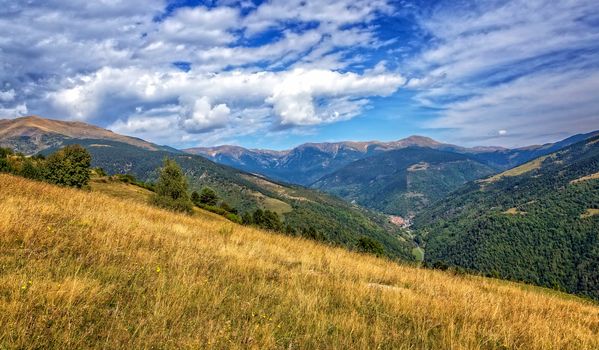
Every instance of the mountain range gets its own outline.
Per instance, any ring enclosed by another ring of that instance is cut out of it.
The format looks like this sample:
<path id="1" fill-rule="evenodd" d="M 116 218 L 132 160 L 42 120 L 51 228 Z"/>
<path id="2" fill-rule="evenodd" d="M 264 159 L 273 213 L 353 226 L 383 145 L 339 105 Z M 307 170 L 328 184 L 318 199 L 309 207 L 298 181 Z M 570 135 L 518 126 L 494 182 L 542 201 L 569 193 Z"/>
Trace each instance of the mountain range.
<path id="1" fill-rule="evenodd" d="M 188 153 L 202 155 L 218 163 L 285 182 L 311 187 L 339 196 L 354 203 L 392 215 L 413 216 L 428 204 L 433 202 L 470 181 L 517 166 L 533 159 L 550 153 L 599 133 L 595 131 L 587 134 L 575 135 L 558 142 L 512 149 L 497 147 L 476 147 L 468 148 L 436 141 L 428 137 L 414 136 L 391 142 L 370 141 L 366 142 L 308 143 L 289 150 L 282 151 L 251 149 L 228 145 L 215 147 L 183 149 Z"/>

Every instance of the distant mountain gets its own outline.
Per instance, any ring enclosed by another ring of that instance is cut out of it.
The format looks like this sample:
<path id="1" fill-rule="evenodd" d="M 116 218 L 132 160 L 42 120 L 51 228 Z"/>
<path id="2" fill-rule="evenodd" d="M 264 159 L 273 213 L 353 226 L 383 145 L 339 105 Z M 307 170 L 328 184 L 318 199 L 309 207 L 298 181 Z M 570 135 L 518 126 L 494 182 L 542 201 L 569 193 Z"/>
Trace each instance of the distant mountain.
<path id="1" fill-rule="evenodd" d="M 36 116 L 30 116 L 13 119 L 0 119 L 0 146 L 10 147 L 24 153 L 30 154 L 38 152 L 48 148 L 55 147 L 62 145 L 65 140 L 74 139 L 89 139 L 108 140 L 121 142 L 148 150 L 175 150 L 168 147 L 158 145 L 136 138 L 117 134 L 108 130 L 82 122 L 71 122 L 47 119 Z"/>
<path id="2" fill-rule="evenodd" d="M 506 170 L 524 163 L 528 162 L 528 161 L 556 151 L 599 134 L 599 130 L 583 134 L 578 134 L 567 138 L 561 141 L 553 143 L 548 143 L 541 145 L 535 145 L 512 149 L 507 149 L 487 150 L 480 152 L 471 153 L 476 159 L 498 169 Z"/>
<path id="3" fill-rule="evenodd" d="M 260 208 L 272 210 L 278 212 L 286 223 L 296 228 L 313 228 L 323 235 L 325 240 L 352 248 L 363 235 L 372 238 L 383 244 L 389 256 L 410 259 L 412 246 L 411 239 L 385 217 L 319 192 L 301 187 L 282 184 L 254 175 L 215 163 L 203 157 L 188 154 L 166 147 L 158 146 L 143 140 L 116 134 L 110 131 L 84 123 L 48 120 L 38 117 L 29 117 L 12 120 L 2 120 L 0 126 L 0 145 L 28 154 L 40 153 L 48 154 L 68 144 L 81 144 L 92 154 L 92 166 L 101 167 L 109 173 L 126 173 L 131 174 L 144 181 L 154 181 L 157 177 L 156 169 L 160 167 L 165 157 L 173 158 L 181 165 L 189 180 L 191 189 L 199 190 L 205 186 L 215 189 L 219 196 L 242 213 Z"/>
<path id="4" fill-rule="evenodd" d="M 539 156 L 547 154 L 599 133 L 597 132 L 584 135 L 577 135 L 553 144 L 538 145 L 514 149 L 508 149 L 500 147 L 478 147 L 468 148 L 439 142 L 427 137 L 419 136 L 412 136 L 397 141 L 387 142 L 374 141 L 362 142 L 308 143 L 289 150 L 281 151 L 251 149 L 235 146 L 200 147 L 185 149 L 187 153 L 202 155 L 218 163 L 234 167 L 249 172 L 259 174 L 281 181 L 308 186 L 329 175 L 355 161 L 376 155 L 384 152 L 412 147 L 424 147 L 442 151 L 446 151 L 468 155 L 474 160 L 487 165 L 498 171 L 502 171 L 526 162 Z"/>
<path id="5" fill-rule="evenodd" d="M 510 170 L 476 182 L 472 182 L 433 205 L 415 218 L 414 224 L 426 246 L 425 260 L 428 264 L 438 266 L 455 266 L 497 277 L 528 282 L 582 294 L 599 300 L 599 136 L 592 137 L 540 157 Z"/>
<path id="6" fill-rule="evenodd" d="M 440 199 L 446 195 L 469 181 L 481 178 L 496 173 L 494 169 L 478 161 L 467 155 L 452 152 L 420 147 L 410 147 L 385 152 L 355 161 L 315 182 L 312 187 L 337 195 L 349 201 L 390 214 L 410 217 L 430 203 Z"/>
<path id="7" fill-rule="evenodd" d="M 419 136 L 412 136 L 402 140 L 391 142 L 382 142 L 376 141 L 364 142 L 306 143 L 290 150 L 280 151 L 253 149 L 247 149 L 236 146 L 223 146 L 203 148 L 202 147 L 185 149 L 184 152 L 203 155 L 214 161 L 246 171 L 263 175 L 278 180 L 308 186 L 324 176 L 333 172 L 354 161 L 386 151 L 416 146 L 440 149 L 449 149 L 456 146 L 442 144 L 430 138 Z"/>

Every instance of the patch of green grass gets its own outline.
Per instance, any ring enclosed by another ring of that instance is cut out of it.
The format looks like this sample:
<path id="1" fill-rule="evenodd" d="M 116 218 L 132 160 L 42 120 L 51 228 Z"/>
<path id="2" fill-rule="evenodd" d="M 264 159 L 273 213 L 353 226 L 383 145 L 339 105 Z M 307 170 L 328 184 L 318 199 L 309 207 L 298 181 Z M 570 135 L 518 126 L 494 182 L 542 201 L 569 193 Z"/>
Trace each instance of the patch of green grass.
<path id="1" fill-rule="evenodd" d="M 420 262 L 424 260 L 424 250 L 420 247 L 416 247 L 412 249 L 412 254 L 414 257 L 416 261 Z"/>

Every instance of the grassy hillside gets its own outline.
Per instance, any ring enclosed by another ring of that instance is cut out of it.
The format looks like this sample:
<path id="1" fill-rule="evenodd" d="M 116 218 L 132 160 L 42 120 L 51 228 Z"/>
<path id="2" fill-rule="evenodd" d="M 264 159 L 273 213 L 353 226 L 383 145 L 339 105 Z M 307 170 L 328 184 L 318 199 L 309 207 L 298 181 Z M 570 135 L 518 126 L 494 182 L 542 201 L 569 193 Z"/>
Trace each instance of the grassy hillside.
<path id="1" fill-rule="evenodd" d="M 410 147 L 403 149 L 389 151 L 370 157 L 353 162 L 333 173 L 324 177 L 312 185 L 312 187 L 337 195 L 349 201 L 354 201 L 361 205 L 390 214 L 410 216 L 418 212 L 429 204 L 442 198 L 449 193 L 469 181 L 483 177 L 495 172 L 492 168 L 477 161 L 466 155 L 427 148 Z"/>
<path id="2" fill-rule="evenodd" d="M 528 282 L 580 294 L 599 299 L 599 218 L 596 214 L 599 207 L 599 179 L 596 175 L 599 171 L 599 137 L 596 136 L 492 177 L 469 185 L 451 195 L 417 217 L 415 223 L 426 243 L 425 261 L 431 264 L 457 266 L 503 278 Z"/>
<path id="3" fill-rule="evenodd" d="M 7 175 L 0 175 L 0 331 L 0 348 L 256 348 L 291 348 L 488 349 L 596 349 L 599 345 L 599 307 L 571 296 L 528 286 L 471 276 L 456 276 L 446 273 L 403 266 L 384 260 L 296 238 L 271 234 L 210 218 L 175 214 L 129 200 L 98 193 L 62 188 Z"/>
<path id="4" fill-rule="evenodd" d="M 183 169 L 189 181 L 191 190 L 199 190 L 206 186 L 213 188 L 227 203 L 236 208 L 242 213 L 260 208 L 274 210 L 280 214 L 286 223 L 298 228 L 306 228 L 311 227 L 323 234 L 326 241 L 353 248 L 360 236 L 368 236 L 383 244 L 389 256 L 411 259 L 413 243 L 401 230 L 388 223 L 384 216 L 370 212 L 319 192 L 298 186 L 277 183 L 221 165 L 212 162 L 202 157 L 183 153 L 174 153 L 166 151 L 151 151 L 124 143 L 106 140 L 82 139 L 65 140 L 64 144 L 78 143 L 88 149 L 92 156 L 92 166 L 101 167 L 109 173 L 132 174 L 143 181 L 154 181 L 157 176 L 156 169 L 160 167 L 165 157 L 173 158 Z M 48 148 L 44 153 L 54 152 L 56 148 Z"/>

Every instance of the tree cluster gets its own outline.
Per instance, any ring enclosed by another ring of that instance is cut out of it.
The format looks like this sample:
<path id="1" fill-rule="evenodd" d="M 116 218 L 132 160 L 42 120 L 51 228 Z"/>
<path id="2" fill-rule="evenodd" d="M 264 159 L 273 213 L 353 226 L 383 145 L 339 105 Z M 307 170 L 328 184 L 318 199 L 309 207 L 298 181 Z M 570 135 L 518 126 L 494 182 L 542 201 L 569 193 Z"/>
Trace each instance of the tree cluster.
<path id="1" fill-rule="evenodd" d="M 0 172 L 5 172 L 31 179 L 43 181 L 58 185 L 82 188 L 87 186 L 90 178 L 90 174 L 91 156 L 87 150 L 79 145 L 69 145 L 51 154 L 46 158 L 40 155 L 29 157 L 18 153 L 14 153 L 11 149 L 5 148 L 0 148 Z"/>

